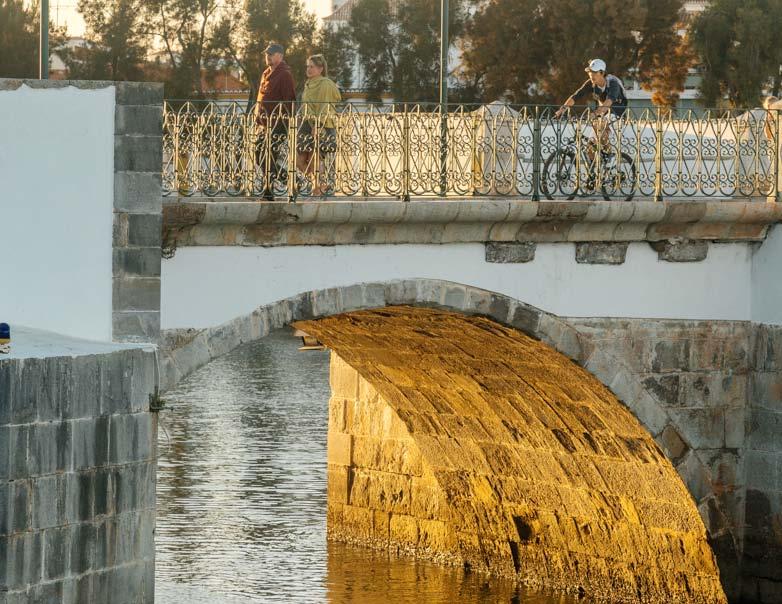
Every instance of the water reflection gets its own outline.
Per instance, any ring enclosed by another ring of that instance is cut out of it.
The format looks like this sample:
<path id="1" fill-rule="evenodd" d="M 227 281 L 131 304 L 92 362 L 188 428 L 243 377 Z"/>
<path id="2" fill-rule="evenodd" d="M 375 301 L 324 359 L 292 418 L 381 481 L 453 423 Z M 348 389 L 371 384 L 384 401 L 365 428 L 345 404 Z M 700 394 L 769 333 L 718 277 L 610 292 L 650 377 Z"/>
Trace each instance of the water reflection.
<path id="1" fill-rule="evenodd" d="M 508 602 L 531 604 L 568 604 L 576 600 L 517 591 L 511 583 L 404 559 L 352 547 L 325 543 L 327 402 L 329 397 L 327 352 L 298 353 L 296 342 L 287 330 L 241 348 L 209 364 L 167 395 L 170 410 L 162 417 L 169 436 L 161 428 L 158 484 L 157 568 L 156 601 L 160 604 L 245 604 L 249 602 L 417 603 Z"/>

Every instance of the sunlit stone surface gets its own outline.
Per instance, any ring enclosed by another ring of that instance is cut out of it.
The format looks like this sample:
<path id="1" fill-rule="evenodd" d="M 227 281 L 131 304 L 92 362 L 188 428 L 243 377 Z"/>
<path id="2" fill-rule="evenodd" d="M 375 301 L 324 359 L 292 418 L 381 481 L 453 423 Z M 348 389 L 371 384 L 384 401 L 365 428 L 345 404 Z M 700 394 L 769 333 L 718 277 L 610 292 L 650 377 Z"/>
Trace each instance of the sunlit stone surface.
<path id="1" fill-rule="evenodd" d="M 697 508 L 673 467 L 630 411 L 594 377 L 548 346 L 489 320 L 425 308 L 395 307 L 357 312 L 296 324 L 332 348 L 328 454 L 329 465 L 328 528 L 330 539 L 393 549 L 502 576 L 514 576 L 524 583 L 648 602 L 725 603 L 716 565 Z"/>

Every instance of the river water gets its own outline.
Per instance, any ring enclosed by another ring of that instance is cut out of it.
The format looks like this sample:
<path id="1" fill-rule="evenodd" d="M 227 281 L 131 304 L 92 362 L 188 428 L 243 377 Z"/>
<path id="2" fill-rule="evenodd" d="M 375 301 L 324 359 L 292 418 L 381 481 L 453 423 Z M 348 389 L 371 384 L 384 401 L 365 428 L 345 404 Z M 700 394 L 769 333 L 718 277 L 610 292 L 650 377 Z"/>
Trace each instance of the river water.
<path id="1" fill-rule="evenodd" d="M 245 604 L 253 602 L 394 604 L 399 603 L 453 604 L 460 603 L 572 604 L 576 599 L 517 590 L 511 583 L 355 547 L 326 543 L 326 445 L 329 393 L 327 352 L 298 352 L 298 341 L 286 330 L 239 348 L 199 370 L 166 395 L 168 410 L 162 414 L 159 444 L 156 601 L 160 604 Z"/>

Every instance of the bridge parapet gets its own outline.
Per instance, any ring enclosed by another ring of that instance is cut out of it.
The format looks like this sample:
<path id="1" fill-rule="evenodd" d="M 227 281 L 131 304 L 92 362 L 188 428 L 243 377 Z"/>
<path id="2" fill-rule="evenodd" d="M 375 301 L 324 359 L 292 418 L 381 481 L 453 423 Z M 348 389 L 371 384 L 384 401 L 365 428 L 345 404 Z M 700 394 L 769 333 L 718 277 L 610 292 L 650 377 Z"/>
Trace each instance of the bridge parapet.
<path id="1" fill-rule="evenodd" d="M 395 196 L 401 199 L 471 195 L 516 197 L 531 199 L 571 199 L 577 196 L 595 196 L 607 199 L 738 198 L 778 198 L 780 125 L 778 110 L 678 111 L 663 109 L 629 109 L 609 127 L 588 109 L 565 120 L 554 119 L 555 108 L 539 106 L 511 106 L 496 102 L 488 105 L 366 104 L 304 104 L 293 111 L 292 104 L 249 107 L 235 103 L 181 101 L 166 104 L 164 127 L 164 189 L 171 195 L 285 196 L 292 200 L 309 196 L 364 197 Z"/>
<path id="2" fill-rule="evenodd" d="M 227 198 L 164 203 L 164 246 L 257 246 L 456 243 L 493 242 L 613 242 L 702 240 L 737 241 L 762 241 L 770 225 L 782 220 L 782 205 L 745 201 L 635 202 L 539 202 L 503 199 L 396 202 L 392 201 L 307 202 L 292 204 L 238 201 Z"/>

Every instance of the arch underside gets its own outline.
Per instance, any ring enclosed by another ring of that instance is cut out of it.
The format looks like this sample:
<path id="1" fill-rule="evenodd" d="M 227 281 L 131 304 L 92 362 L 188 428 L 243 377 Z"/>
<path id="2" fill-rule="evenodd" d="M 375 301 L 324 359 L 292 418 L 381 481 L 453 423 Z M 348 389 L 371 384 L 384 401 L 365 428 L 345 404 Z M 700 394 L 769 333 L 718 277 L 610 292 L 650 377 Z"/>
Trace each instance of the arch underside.
<path id="1" fill-rule="evenodd" d="M 360 311 L 295 324 L 332 349 L 329 439 L 329 534 L 332 539 L 353 541 L 376 547 L 395 547 L 417 555 L 517 579 L 526 584 L 643 602 L 725 602 L 716 564 L 697 508 L 672 465 L 632 413 L 596 378 L 552 348 L 518 331 L 480 316 L 467 316 L 429 308 L 397 306 Z"/>

